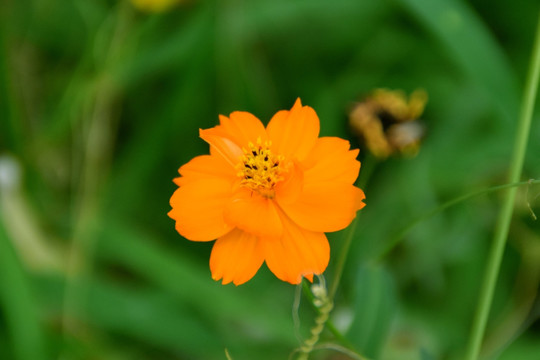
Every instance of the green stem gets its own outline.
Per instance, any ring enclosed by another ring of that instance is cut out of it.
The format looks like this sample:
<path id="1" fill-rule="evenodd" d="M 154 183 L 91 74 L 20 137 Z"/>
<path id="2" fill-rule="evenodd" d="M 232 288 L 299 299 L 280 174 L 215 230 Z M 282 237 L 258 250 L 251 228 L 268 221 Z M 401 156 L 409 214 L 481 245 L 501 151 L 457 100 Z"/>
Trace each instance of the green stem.
<path id="1" fill-rule="evenodd" d="M 453 199 L 441 205 L 419 217 L 401 230 L 387 245 L 376 258 L 375 262 L 379 262 L 404 239 L 405 235 L 420 223 L 445 210 L 448 208 L 466 201 L 466 200 L 493 192 L 525 185 L 540 184 L 540 180 L 532 180 L 494 186 L 466 194 Z"/>
<path id="2" fill-rule="evenodd" d="M 302 281 L 302 288 L 311 305 L 317 314 L 315 325 L 310 329 L 311 337 L 303 341 L 300 347 L 294 351 L 299 353 L 297 360 L 307 360 L 312 351 L 322 349 L 330 349 L 344 353 L 355 359 L 368 360 L 356 351 L 352 345 L 333 324 L 329 318 L 330 313 L 333 308 L 333 303 L 329 297 L 326 288 L 324 277 L 319 277 L 318 291 L 311 289 L 306 281 Z M 338 341 L 345 345 L 344 347 L 336 344 L 332 344 L 316 345 L 322 332 L 325 328 L 332 332 Z"/>
<path id="3" fill-rule="evenodd" d="M 329 297 L 333 300 L 337 291 L 343 272 L 346 261 L 356 230 L 358 219 L 358 213 L 347 229 L 344 240 L 337 262 L 334 277 L 329 292 Z M 367 155 L 369 156 L 364 160 L 360 177 L 357 182 L 357 184 L 360 188 L 364 189 L 375 168 L 378 160 L 371 155 Z"/>
<path id="4" fill-rule="evenodd" d="M 328 292 L 326 287 L 326 283 L 323 276 L 320 274 L 318 284 L 312 285 L 312 293 L 315 299 L 311 302 L 317 309 L 318 314 L 315 320 L 315 325 L 310 330 L 311 336 L 303 341 L 299 349 L 300 353 L 296 360 L 307 360 L 310 353 L 314 350 L 315 346 L 319 339 L 321 334 L 322 333 L 329 318 L 330 313 L 333 308 L 333 304 L 331 300 L 328 296 Z"/>
<path id="5" fill-rule="evenodd" d="M 325 327 L 343 344 L 347 346 L 347 351 L 355 354 L 359 359 L 366 359 L 361 355 L 355 352 L 351 344 L 337 329 L 329 319 L 329 314 L 333 307 L 333 300 L 340 282 L 349 250 L 356 230 L 358 214 L 348 227 L 346 231 L 345 239 L 341 249 L 335 271 L 334 280 L 330 289 L 324 298 L 325 306 L 322 307 L 327 311 L 321 311 L 321 307 L 314 306 L 314 297 L 309 288 L 306 282 L 303 282 L 303 289 L 311 304 L 317 312 L 318 315 L 316 320 L 317 326 L 312 329 L 312 337 L 304 342 L 303 346 L 300 348 L 301 353 L 298 359 L 307 359 L 310 353 L 315 347 L 321 333 Z M 364 161 L 363 170 L 356 184 L 360 187 L 364 189 L 374 169 L 377 162 L 375 158 L 369 155 Z"/>
<path id="6" fill-rule="evenodd" d="M 108 21 L 104 21 L 97 33 L 106 39 L 107 45 L 95 65 L 99 68 L 95 76 L 95 84 L 88 108 L 84 109 L 89 123 L 76 129 L 82 143 L 79 147 L 74 145 L 74 153 L 81 152 L 74 157 L 74 161 L 81 161 L 80 175 L 73 182 L 77 189 L 77 195 L 74 199 L 74 217 L 72 235 L 72 242 L 68 251 L 67 260 L 67 279 L 64 292 L 62 322 L 63 333 L 66 338 L 72 333 L 81 333 L 81 329 L 86 330 L 80 321 L 84 316 L 85 298 L 91 271 L 95 242 L 96 238 L 94 233 L 99 217 L 100 198 L 99 194 L 102 190 L 103 181 L 110 164 L 110 150 L 113 146 L 114 141 L 113 126 L 115 121 L 113 107 L 115 100 L 118 95 L 117 85 L 108 70 L 110 65 L 118 55 L 122 48 L 123 41 L 129 31 L 128 26 L 131 16 L 131 5 L 127 3 L 119 3 L 117 13 L 111 15 L 111 20 L 116 22 L 110 31 Z"/>
<path id="7" fill-rule="evenodd" d="M 479 300 L 473 324 L 465 359 L 470 360 L 478 359 L 496 284 L 511 220 L 517 188 L 513 187 L 506 191 L 506 197 L 500 211 L 492 245 L 487 264 Z M 509 176 L 509 183 L 517 182 L 521 176 L 530 129 L 540 72 L 540 13 L 537 29 L 535 43 L 526 85 L 517 131 Z"/>
<path id="8" fill-rule="evenodd" d="M 345 239 L 340 253 L 338 259 L 335 272 L 333 281 L 330 289 L 329 294 L 332 299 L 334 298 L 338 288 L 344 268 L 350 247 L 356 231 L 358 219 L 358 213 L 349 226 L 346 231 Z"/>
<path id="9" fill-rule="evenodd" d="M 326 328 L 333 334 L 336 339 L 350 350 L 354 352 L 354 348 L 350 341 L 338 330 L 329 318 L 326 323 Z M 306 281 L 302 281 L 302 289 L 304 294 L 307 298 L 313 309 L 319 314 L 319 309 L 313 304 L 314 297 L 309 287 L 309 285 Z"/>
<path id="10" fill-rule="evenodd" d="M 368 359 L 357 353 L 352 351 L 349 349 L 335 344 L 329 343 L 325 344 L 323 344 L 315 346 L 313 350 L 333 350 L 341 353 L 346 355 L 352 359 L 357 360 L 368 360 Z"/>

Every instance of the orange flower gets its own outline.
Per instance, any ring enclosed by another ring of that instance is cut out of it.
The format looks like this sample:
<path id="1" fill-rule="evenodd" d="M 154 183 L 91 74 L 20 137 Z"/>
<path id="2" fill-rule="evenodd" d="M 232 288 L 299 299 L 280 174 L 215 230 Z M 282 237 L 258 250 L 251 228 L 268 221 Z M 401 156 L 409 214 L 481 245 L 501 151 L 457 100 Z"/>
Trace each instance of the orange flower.
<path id="1" fill-rule="evenodd" d="M 364 192 L 353 185 L 359 173 L 360 163 L 356 159 L 359 150 L 350 150 L 348 141 L 333 137 L 318 138 L 320 125 L 318 117 L 312 107 L 302 106 L 299 98 L 290 111 L 283 110 L 276 113 L 265 128 L 258 118 L 247 112 L 232 112 L 230 117 L 220 116 L 220 125 L 200 131 L 200 137 L 210 144 L 210 155 L 197 156 L 178 170 L 181 176 L 173 180 L 179 187 L 170 199 L 172 209 L 168 215 L 176 221 L 176 229 L 184 237 L 193 241 L 211 241 L 217 239 L 209 259 L 213 279 L 238 285 L 251 279 L 264 262 L 279 279 L 296 285 L 304 276 L 311 281 L 314 274 L 320 274 L 326 269 L 330 254 L 328 241 L 324 233 L 340 230 L 348 226 L 364 203 Z"/>

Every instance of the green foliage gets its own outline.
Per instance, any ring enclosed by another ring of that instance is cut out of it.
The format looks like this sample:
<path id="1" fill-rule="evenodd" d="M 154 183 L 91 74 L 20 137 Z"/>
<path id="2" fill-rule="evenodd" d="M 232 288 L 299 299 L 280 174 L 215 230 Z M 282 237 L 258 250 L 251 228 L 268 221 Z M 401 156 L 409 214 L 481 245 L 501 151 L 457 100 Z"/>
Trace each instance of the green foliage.
<path id="1" fill-rule="evenodd" d="M 7 335 L 11 339 L 13 355 L 16 359 L 25 360 L 38 360 L 47 358 L 44 333 L 39 319 L 36 301 L 35 301 L 28 277 L 7 235 L 2 221 L 0 221 L 0 282 L 2 285 L 0 288 L 0 303 L 9 332 Z M 7 356 L 6 352 L 2 356 Z"/>
<path id="2" fill-rule="evenodd" d="M 87 0 L 7 0 L 0 7 L 0 325 L 0 358 L 9 360 L 72 359 L 225 359 L 225 348 L 233 359 L 285 359 L 298 344 L 291 314 L 295 288 L 276 279 L 263 267 L 253 280 L 239 287 L 224 286 L 211 280 L 208 261 L 211 243 L 192 243 L 179 236 L 167 214 L 178 167 L 208 150 L 197 131 L 217 124 L 218 115 L 245 109 L 266 122 L 277 110 L 290 108 L 297 97 L 316 110 L 321 120 L 321 135 L 347 137 L 358 147 L 347 126 L 347 110 L 373 88 L 425 89 L 430 96 L 423 119 L 427 134 L 417 157 L 409 159 L 392 158 L 377 164 L 365 189 L 368 205 L 362 210 L 335 302 L 335 309 L 350 309 L 344 338 L 326 330 L 321 340 L 354 349 L 374 360 L 462 359 L 500 200 L 499 193 L 473 198 L 419 223 L 385 258 L 377 259 L 400 230 L 425 213 L 460 195 L 505 182 L 512 142 L 538 8 L 534 2 L 415 0 L 375 1 L 335 0 L 189 1 L 161 14 L 142 14 L 127 1 Z M 483 353 L 503 359 L 537 359 L 539 311 L 534 311 L 540 276 L 540 226 L 530 219 L 529 206 L 538 214 L 538 184 L 520 188 Z M 523 178 L 539 178 L 540 129 L 536 112 Z M 301 334 L 308 333 L 315 315 L 305 300 L 300 308 Z M 330 234 L 332 253 L 328 274 L 334 272 L 344 233 Z M 314 351 L 312 359 L 331 359 L 335 351 Z M 20 176 L 2 162 L 9 157 L 22 170 Z M 367 169 L 366 149 L 361 150 L 360 158 Z M 339 317 L 330 318 L 340 330 Z"/>
<path id="3" fill-rule="evenodd" d="M 376 266 L 361 266 L 357 272 L 354 287 L 353 310 L 354 316 L 352 324 L 348 330 L 347 335 L 356 348 L 360 349 L 361 353 L 370 358 L 376 359 L 380 358 L 381 351 L 388 337 L 392 322 L 395 316 L 397 301 L 394 284 L 391 275 L 383 268 Z"/>

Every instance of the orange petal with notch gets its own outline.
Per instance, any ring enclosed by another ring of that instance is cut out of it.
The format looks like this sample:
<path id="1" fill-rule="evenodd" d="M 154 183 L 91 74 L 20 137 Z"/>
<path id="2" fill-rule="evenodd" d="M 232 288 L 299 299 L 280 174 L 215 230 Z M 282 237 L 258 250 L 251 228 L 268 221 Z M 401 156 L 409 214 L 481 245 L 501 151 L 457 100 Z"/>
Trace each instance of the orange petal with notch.
<path id="1" fill-rule="evenodd" d="M 236 285 L 240 285 L 251 279 L 259 269 L 264 260 L 264 254 L 260 242 L 256 236 L 248 234 L 239 229 L 235 229 L 217 240 L 212 249 L 210 260 L 210 268 L 212 273 L 212 277 L 215 281 L 222 279 L 222 283 L 225 284 L 232 282 Z"/>
<path id="2" fill-rule="evenodd" d="M 223 214 L 226 204 L 229 202 L 232 195 L 231 182 L 225 179 L 214 178 L 188 182 L 176 190 L 170 200 L 170 204 L 173 209 L 167 214 L 176 221 L 176 229 L 181 235 L 190 240 L 195 241 L 209 241 L 214 240 L 232 230 L 233 226 L 225 222 Z"/>
<path id="3" fill-rule="evenodd" d="M 236 111 L 231 113 L 229 117 L 227 117 L 220 115 L 220 124 L 221 130 L 241 148 L 248 148 L 248 144 L 251 142 L 255 145 L 259 137 L 263 142 L 267 140 L 267 134 L 264 126 L 259 119 L 250 113 L 240 111 Z"/>
<path id="4" fill-rule="evenodd" d="M 194 158 L 184 165 L 180 167 L 179 172 L 181 177 L 174 179 L 174 182 L 179 186 L 191 181 L 195 181 L 206 178 L 220 178 L 227 179 L 231 181 L 237 180 L 236 170 L 229 165 L 221 156 L 202 155 Z"/>
<path id="5" fill-rule="evenodd" d="M 352 185 L 333 182 L 329 182 L 309 183 L 305 182 L 302 192 L 297 201 L 290 203 L 276 199 L 281 209 L 296 223 L 303 228 L 313 231 L 322 232 L 331 232 L 343 229 L 349 225 L 356 215 L 356 211 L 362 208 L 365 204 L 361 201 L 365 198 L 363 191 Z"/>
<path id="6" fill-rule="evenodd" d="M 278 214 L 275 203 L 272 199 L 266 198 L 247 188 L 240 188 L 226 205 L 224 215 L 227 222 L 249 233 L 270 238 L 278 237 L 282 234 L 283 230 L 280 217 Z"/>
<path id="7" fill-rule="evenodd" d="M 284 231 L 282 237 L 276 241 L 263 241 L 265 260 L 269 269 L 281 280 L 294 284 L 299 284 L 303 276 L 312 279 L 312 275 L 322 274 L 328 265 L 330 254 L 330 249 L 328 241 L 324 233 L 306 230 L 301 228 L 283 214 L 281 214 Z"/>
<path id="8" fill-rule="evenodd" d="M 303 106 L 298 98 L 293 107 L 290 111 L 280 111 L 273 116 L 267 127 L 267 132 L 272 144 L 272 151 L 289 159 L 295 159 L 302 160 L 306 158 L 316 143 L 320 128 L 320 122 L 318 116 L 312 108 L 307 106 Z"/>
<path id="9" fill-rule="evenodd" d="M 353 184 L 356 180 L 358 176 L 360 168 L 360 163 L 356 158 L 359 152 L 359 149 L 350 150 L 350 145 L 348 141 L 335 137 L 323 137 L 318 139 L 314 147 L 308 156 L 302 164 L 306 170 L 304 175 L 306 182 L 312 182 L 333 181 L 348 184 Z"/>
<path id="10" fill-rule="evenodd" d="M 231 139 L 227 137 L 227 133 L 222 130 L 220 126 L 208 129 L 200 129 L 199 131 L 200 137 L 210 145 L 210 151 L 212 156 L 221 156 L 228 164 L 234 168 L 240 162 L 243 155 L 242 149 Z"/>

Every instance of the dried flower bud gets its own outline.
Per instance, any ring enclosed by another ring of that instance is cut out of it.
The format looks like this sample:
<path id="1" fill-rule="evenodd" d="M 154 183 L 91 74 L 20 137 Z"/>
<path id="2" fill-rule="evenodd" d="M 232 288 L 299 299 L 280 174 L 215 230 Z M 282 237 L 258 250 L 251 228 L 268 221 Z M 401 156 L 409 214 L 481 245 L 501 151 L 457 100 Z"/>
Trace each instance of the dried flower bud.
<path id="1" fill-rule="evenodd" d="M 428 95 L 422 90 L 416 90 L 408 97 L 401 91 L 394 91 L 383 89 L 377 89 L 362 102 L 357 103 L 349 114 L 349 120 L 352 131 L 359 136 L 369 151 L 378 158 L 385 158 L 394 154 L 409 156 L 414 156 L 418 152 L 420 141 L 424 133 L 424 127 L 418 120 L 424 110 Z"/>
<path id="2" fill-rule="evenodd" d="M 132 3 L 138 10 L 150 13 L 155 13 L 164 12 L 170 9 L 174 6 L 183 0 L 131 0 Z"/>

